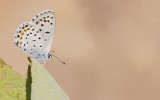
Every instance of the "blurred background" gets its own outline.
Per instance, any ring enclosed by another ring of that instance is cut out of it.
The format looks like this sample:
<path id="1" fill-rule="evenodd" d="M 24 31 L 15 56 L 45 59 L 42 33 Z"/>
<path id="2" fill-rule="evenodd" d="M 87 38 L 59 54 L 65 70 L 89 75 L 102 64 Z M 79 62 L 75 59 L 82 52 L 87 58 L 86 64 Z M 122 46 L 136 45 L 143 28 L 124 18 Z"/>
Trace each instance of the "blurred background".
<path id="1" fill-rule="evenodd" d="M 54 10 L 56 15 L 56 25 L 54 38 L 51 50 L 52 52 L 54 50 L 56 55 L 63 61 L 67 63 L 67 65 L 63 65 L 54 57 L 50 60 L 46 62 L 45 68 L 50 72 L 55 79 L 68 95 L 71 100 L 160 100 L 160 24 L 160 1 L 156 0 L 84 0 L 15 0 L 1 0 L 0 3 L 0 48 L 1 46 L 0 57 L 17 72 L 24 76 L 27 71 L 27 67 L 29 63 L 27 59 L 28 56 L 19 50 L 14 44 L 14 33 L 19 25 L 24 22 L 31 20 L 36 14 L 48 9 Z"/>

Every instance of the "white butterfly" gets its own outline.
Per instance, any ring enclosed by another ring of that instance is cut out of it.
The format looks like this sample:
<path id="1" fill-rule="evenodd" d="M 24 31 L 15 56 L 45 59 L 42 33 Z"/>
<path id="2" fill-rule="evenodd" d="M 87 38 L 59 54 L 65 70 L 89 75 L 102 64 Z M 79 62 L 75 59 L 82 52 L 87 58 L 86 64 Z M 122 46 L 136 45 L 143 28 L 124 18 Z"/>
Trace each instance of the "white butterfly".
<path id="1" fill-rule="evenodd" d="M 16 31 L 15 33 L 14 42 L 18 48 L 31 57 L 32 57 L 38 60 L 43 62 L 44 61 L 47 59 L 51 58 L 51 54 L 49 54 L 50 49 L 52 44 L 54 32 L 55 24 L 55 15 L 53 11 L 49 10 L 45 11 L 44 11 L 34 17 L 30 22 L 26 22 L 20 25 Z"/>

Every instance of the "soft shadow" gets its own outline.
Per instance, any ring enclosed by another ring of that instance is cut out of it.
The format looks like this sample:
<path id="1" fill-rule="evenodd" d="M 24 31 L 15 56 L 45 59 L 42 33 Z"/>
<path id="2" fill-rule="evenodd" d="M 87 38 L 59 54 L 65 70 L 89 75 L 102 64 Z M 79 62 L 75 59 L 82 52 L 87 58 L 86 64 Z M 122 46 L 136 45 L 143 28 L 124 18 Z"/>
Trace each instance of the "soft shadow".
<path id="1" fill-rule="evenodd" d="M 31 100 L 31 85 L 32 81 L 31 72 L 31 67 L 32 66 L 28 65 L 27 77 L 26 82 L 26 97 L 27 99 L 25 100 Z"/>

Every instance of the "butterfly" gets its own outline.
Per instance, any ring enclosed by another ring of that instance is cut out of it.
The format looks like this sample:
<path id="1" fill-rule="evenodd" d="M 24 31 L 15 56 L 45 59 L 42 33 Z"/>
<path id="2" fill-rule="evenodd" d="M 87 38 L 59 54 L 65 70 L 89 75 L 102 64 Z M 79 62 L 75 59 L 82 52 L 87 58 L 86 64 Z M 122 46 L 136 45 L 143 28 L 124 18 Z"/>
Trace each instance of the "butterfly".
<path id="1" fill-rule="evenodd" d="M 50 59 L 52 56 L 49 52 L 52 44 L 54 32 L 55 24 L 55 15 L 54 11 L 50 10 L 46 10 L 38 14 L 34 17 L 33 18 L 30 22 L 25 22 L 18 27 L 15 33 L 14 38 L 14 42 L 18 48 L 26 54 L 30 55 L 29 56 L 34 58 L 40 61 L 44 62 L 46 60 Z"/>

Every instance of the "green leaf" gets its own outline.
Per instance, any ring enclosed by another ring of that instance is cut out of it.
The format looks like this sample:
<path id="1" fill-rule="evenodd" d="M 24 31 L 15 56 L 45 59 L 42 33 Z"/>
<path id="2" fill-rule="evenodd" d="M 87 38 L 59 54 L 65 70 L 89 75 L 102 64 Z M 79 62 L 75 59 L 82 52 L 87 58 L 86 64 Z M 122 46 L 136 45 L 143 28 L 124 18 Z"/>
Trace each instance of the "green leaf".
<path id="1" fill-rule="evenodd" d="M 22 76 L 17 73 L 13 71 L 11 67 L 7 65 L 0 59 L 0 100 L 69 100 L 68 96 L 65 93 L 60 87 L 49 73 L 39 62 L 32 58 L 30 59 L 29 59 L 31 63 L 31 66 L 28 67 L 27 78 L 27 79 L 22 77 Z"/>
<path id="2" fill-rule="evenodd" d="M 36 60 L 32 58 L 30 58 L 31 64 L 31 74 L 32 72 L 31 76 L 32 78 L 31 91 L 32 89 L 31 94 L 31 100 L 69 100 L 69 98 L 56 82 L 54 79 L 46 69 Z"/>
<path id="3" fill-rule="evenodd" d="M 26 100 L 26 79 L 21 76 L 17 73 L 12 70 L 10 66 L 6 65 L 2 60 L 1 58 L 0 60 L 0 99 L 3 100 Z"/>

